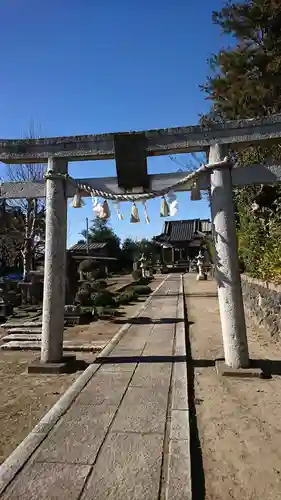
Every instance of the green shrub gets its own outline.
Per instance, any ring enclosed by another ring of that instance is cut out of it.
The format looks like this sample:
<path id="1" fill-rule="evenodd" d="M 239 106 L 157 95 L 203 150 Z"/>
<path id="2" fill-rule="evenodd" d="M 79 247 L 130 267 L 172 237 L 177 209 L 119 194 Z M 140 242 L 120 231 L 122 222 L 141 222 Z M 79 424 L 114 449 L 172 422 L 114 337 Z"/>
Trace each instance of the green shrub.
<path id="1" fill-rule="evenodd" d="M 105 306 L 113 307 L 115 303 L 114 296 L 110 291 L 105 290 L 103 291 L 92 294 L 91 298 L 92 300 L 93 305 L 97 307 L 107 307 Z"/>
<path id="2" fill-rule="evenodd" d="M 120 294 L 117 298 L 116 301 L 117 304 L 123 305 L 127 304 L 136 298 L 136 294 L 133 290 L 129 290 L 129 289 Z"/>
<path id="3" fill-rule="evenodd" d="M 96 310 L 98 317 L 103 318 L 111 318 L 115 316 L 116 310 L 115 308 L 108 306 L 104 307 L 97 307 Z"/>
<path id="4" fill-rule="evenodd" d="M 137 295 L 145 295 L 150 294 L 152 290 L 151 289 L 149 286 L 145 285 L 135 285 L 130 289 Z"/>

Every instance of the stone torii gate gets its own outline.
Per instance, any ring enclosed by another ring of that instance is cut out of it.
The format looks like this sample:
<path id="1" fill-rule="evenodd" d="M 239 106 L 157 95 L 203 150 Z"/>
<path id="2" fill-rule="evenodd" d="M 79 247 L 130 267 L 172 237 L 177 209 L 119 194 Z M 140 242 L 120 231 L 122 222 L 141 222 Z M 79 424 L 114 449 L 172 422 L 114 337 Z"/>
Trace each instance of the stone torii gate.
<path id="1" fill-rule="evenodd" d="M 74 195 L 76 189 L 74 183 L 67 179 L 68 161 L 111 159 L 116 158 L 117 178 L 80 179 L 81 184 L 87 184 L 93 188 L 117 194 L 126 192 L 133 187 L 135 192 L 156 191 L 166 188 L 185 177 L 185 173 L 147 175 L 146 158 L 151 156 L 203 151 L 209 154 L 209 162 L 215 166 L 210 172 L 203 173 L 198 180 L 201 190 L 211 188 L 211 212 L 215 239 L 216 259 L 216 272 L 225 361 L 228 366 L 234 368 L 247 368 L 249 364 L 249 357 L 238 259 L 232 191 L 232 186 L 243 186 L 253 184 L 271 184 L 281 181 L 281 165 L 253 165 L 231 169 L 231 163 L 227 161 L 222 169 L 223 160 L 227 155 L 230 148 L 237 149 L 266 142 L 272 143 L 281 139 L 281 115 L 269 117 L 271 118 L 228 122 L 210 127 L 195 126 L 130 133 L 79 136 L 18 140 L 0 140 L 0 162 L 12 164 L 37 163 L 48 163 L 45 182 L 4 183 L 1 187 L 0 198 L 12 199 L 27 198 L 46 198 L 46 234 L 41 365 L 45 371 L 63 363 L 63 346 L 67 221 L 67 198 Z M 186 191 L 191 188 L 188 184 L 180 184 L 176 191 Z M 126 159 L 126 141 L 131 143 L 131 149 Z M 122 145 L 124 150 L 123 161 L 119 162 Z"/>

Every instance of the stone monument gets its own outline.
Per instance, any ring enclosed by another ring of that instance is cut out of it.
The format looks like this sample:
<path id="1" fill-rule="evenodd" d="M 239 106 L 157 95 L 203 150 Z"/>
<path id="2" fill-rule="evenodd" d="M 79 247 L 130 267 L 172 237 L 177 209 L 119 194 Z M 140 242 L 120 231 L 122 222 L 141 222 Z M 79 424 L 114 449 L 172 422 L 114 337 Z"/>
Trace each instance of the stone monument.
<path id="1" fill-rule="evenodd" d="M 206 265 L 206 256 L 204 251 L 202 250 L 204 249 L 200 249 L 199 253 L 197 257 L 197 263 L 198 271 L 197 278 L 196 278 L 198 281 L 207 280 Z"/>

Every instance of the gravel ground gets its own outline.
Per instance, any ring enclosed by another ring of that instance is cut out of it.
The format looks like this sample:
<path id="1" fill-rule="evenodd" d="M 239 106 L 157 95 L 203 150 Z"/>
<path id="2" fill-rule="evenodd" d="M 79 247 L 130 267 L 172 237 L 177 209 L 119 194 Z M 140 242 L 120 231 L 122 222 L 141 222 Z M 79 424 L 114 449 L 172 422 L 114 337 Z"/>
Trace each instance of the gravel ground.
<path id="1" fill-rule="evenodd" d="M 215 359 L 223 356 L 221 332 L 217 299 L 213 297 L 202 297 L 202 292 L 212 293 L 216 290 L 214 282 L 197 282 L 190 275 L 186 279 L 186 291 L 192 295 L 186 298 L 189 315 L 189 320 L 194 322 L 190 327 L 190 337 L 193 360 L 201 360 L 194 369 L 194 399 L 197 418 L 197 426 L 198 436 L 192 435 L 195 441 L 194 456 L 194 481 L 197 500 L 265 500 L 278 500 L 281 495 L 281 401 L 280 397 L 281 387 L 281 346 L 271 342 L 269 334 L 256 326 L 247 318 L 247 328 L 250 354 L 253 359 L 268 359 L 275 374 L 270 380 L 254 379 L 233 379 L 225 377 L 219 378 L 213 366 L 206 366 Z M 194 295 L 201 292 L 201 297 Z"/>

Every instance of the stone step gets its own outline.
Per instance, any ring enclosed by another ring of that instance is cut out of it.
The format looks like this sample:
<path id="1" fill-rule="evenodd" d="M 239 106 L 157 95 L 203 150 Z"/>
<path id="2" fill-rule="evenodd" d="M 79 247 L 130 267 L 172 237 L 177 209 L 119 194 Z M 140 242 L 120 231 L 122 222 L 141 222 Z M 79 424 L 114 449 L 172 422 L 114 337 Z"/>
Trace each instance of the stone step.
<path id="1" fill-rule="evenodd" d="M 40 336 L 42 332 L 42 328 L 12 328 L 6 331 L 7 335 L 30 335 L 35 334 L 33 335 L 40 334 Z"/>
<path id="2" fill-rule="evenodd" d="M 106 344 L 104 343 L 101 344 L 100 342 L 89 344 L 77 344 L 65 341 L 63 344 L 63 351 L 80 352 L 100 352 L 104 348 Z M 0 349 L 5 350 L 11 350 L 16 351 L 20 350 L 35 351 L 41 351 L 41 341 L 36 341 L 32 342 L 24 341 L 23 342 L 17 341 L 10 341 L 0 346 Z"/>
<path id="3" fill-rule="evenodd" d="M 1 325 L 1 328 L 5 329 L 9 329 L 18 328 L 16 329 L 23 328 L 37 328 L 42 327 L 42 321 L 23 322 L 17 321 L 19 322 L 8 322 Z"/>
<path id="4" fill-rule="evenodd" d="M 1 338 L 2 343 L 3 342 L 18 341 L 41 341 L 41 332 L 40 334 L 32 333 L 11 333 Z"/>

